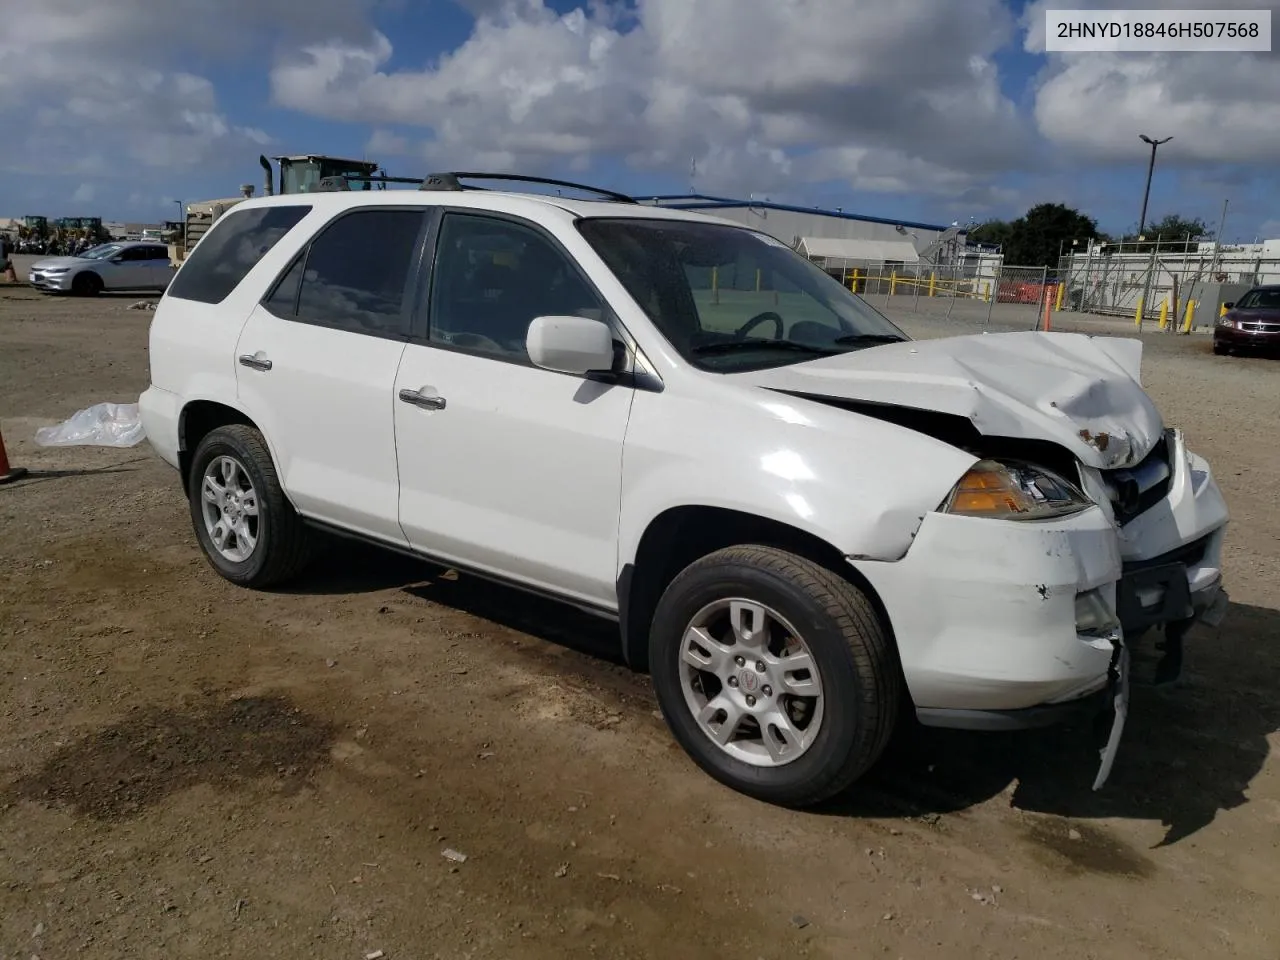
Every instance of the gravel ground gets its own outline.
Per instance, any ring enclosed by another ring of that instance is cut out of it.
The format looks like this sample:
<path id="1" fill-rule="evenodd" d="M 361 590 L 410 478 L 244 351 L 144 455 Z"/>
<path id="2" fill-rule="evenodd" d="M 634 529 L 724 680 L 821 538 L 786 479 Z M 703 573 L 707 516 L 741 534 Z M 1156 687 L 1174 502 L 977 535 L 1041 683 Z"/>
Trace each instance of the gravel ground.
<path id="1" fill-rule="evenodd" d="M 1113 781 L 1101 794 L 1089 791 L 1095 762 L 1077 730 L 1003 736 L 907 731 L 858 791 L 818 812 L 794 813 L 761 805 L 721 788 L 695 769 L 658 720 L 647 681 L 616 663 L 617 632 L 553 606 L 397 557 L 337 543 L 301 585 L 268 594 L 238 590 L 216 577 L 198 553 L 175 475 L 143 445 L 127 450 L 37 448 L 33 432 L 99 400 L 131 401 L 145 385 L 148 312 L 128 309 L 135 296 L 78 301 L 0 286 L 0 425 L 12 460 L 32 472 L 0 495 L 0 957 L 232 957 L 543 958 L 1127 958 L 1278 957 L 1277 856 L 1280 828 L 1277 551 L 1280 515 L 1273 490 L 1280 454 L 1262 435 L 1280 401 L 1280 366 L 1266 360 L 1212 357 L 1207 337 L 1145 334 L 1144 380 L 1164 412 L 1214 464 L 1234 514 L 1225 559 L 1233 603 L 1223 627 L 1191 632 L 1184 682 L 1171 689 L 1138 688 Z M 914 315 L 890 310 L 917 337 L 974 332 L 976 318 Z M 1058 327 L 1125 333 L 1125 323 L 1060 315 Z M 1001 307 L 988 329 L 1027 328 L 1028 310 Z"/>

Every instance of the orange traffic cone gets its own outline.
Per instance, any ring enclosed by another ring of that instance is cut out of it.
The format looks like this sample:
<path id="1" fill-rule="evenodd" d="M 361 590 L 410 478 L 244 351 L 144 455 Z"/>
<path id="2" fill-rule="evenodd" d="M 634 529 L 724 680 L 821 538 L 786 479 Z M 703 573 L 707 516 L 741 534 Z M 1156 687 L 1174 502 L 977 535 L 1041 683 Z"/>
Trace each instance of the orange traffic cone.
<path id="1" fill-rule="evenodd" d="M 0 485 L 14 481 L 28 474 L 27 468 L 13 467 L 10 465 L 4 445 L 2 433 L 0 436 Z"/>

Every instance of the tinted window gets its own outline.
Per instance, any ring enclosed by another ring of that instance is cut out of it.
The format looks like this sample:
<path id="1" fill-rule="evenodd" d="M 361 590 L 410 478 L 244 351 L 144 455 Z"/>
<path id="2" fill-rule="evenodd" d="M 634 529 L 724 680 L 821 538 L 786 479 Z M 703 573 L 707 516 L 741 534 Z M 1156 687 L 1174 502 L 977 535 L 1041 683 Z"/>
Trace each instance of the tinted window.
<path id="1" fill-rule="evenodd" d="M 399 335 L 406 331 L 405 318 L 406 290 L 425 213 L 420 210 L 361 210 L 345 215 L 331 224 L 312 242 L 306 257 L 297 311 L 298 320 L 370 334 Z"/>
<path id="2" fill-rule="evenodd" d="M 277 316 L 288 319 L 293 318 L 296 312 L 298 293 L 302 276 L 306 250 L 295 261 L 278 283 L 270 295 L 263 303 L 268 310 Z"/>
<path id="3" fill-rule="evenodd" d="M 168 251 L 166 247 L 158 246 L 147 247 L 148 254 L 148 258 L 154 260 L 168 260 Z"/>
<path id="4" fill-rule="evenodd" d="M 149 255 L 146 248 L 138 247 L 130 247 L 122 250 L 119 255 L 123 262 L 135 262 L 149 259 Z"/>
<path id="5" fill-rule="evenodd" d="M 246 210 L 231 210 L 214 223 L 207 234 L 192 249 L 168 288 L 168 296 L 214 304 L 224 300 L 248 273 L 310 210 L 309 206 L 294 205 L 290 206 L 269 206 Z"/>
<path id="6" fill-rule="evenodd" d="M 527 363 L 526 336 L 531 320 L 542 315 L 576 315 L 606 320 L 603 304 L 564 252 L 539 232 L 509 221 L 463 214 L 447 214 L 442 223 L 433 275 L 430 311 L 430 337 L 432 341 Z"/>

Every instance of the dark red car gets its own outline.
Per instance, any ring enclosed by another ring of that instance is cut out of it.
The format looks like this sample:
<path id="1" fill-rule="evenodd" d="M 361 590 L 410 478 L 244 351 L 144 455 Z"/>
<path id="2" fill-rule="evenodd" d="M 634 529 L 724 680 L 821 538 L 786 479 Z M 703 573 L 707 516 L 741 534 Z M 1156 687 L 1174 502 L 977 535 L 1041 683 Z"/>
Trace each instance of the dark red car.
<path id="1" fill-rule="evenodd" d="M 1257 286 L 1247 292 L 1237 302 L 1225 304 L 1227 311 L 1216 323 L 1213 338 L 1213 348 L 1216 355 L 1239 351 L 1268 349 L 1280 353 L 1280 285 Z"/>

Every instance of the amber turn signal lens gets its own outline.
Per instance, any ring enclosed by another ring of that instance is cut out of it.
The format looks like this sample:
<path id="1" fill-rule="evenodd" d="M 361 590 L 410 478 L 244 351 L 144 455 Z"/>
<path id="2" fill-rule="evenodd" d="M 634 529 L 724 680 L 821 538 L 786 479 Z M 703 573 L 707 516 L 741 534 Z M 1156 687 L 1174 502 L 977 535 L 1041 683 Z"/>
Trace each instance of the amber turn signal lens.
<path id="1" fill-rule="evenodd" d="M 974 465 L 958 482 L 942 509 L 946 514 L 1003 519 L 1040 519 L 1074 513 L 1088 508 L 1092 504 L 1085 495 L 1070 483 L 1044 469 L 1028 465 L 985 460 Z"/>

